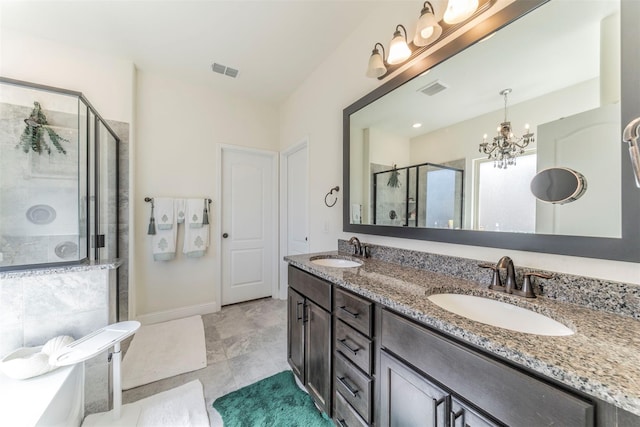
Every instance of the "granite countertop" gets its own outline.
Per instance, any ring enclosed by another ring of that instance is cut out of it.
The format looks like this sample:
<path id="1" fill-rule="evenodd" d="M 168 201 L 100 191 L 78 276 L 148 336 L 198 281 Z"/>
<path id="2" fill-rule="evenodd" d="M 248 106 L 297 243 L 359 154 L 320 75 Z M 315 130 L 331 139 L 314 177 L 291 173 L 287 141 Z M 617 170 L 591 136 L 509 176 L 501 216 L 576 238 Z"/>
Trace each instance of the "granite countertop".
<path id="1" fill-rule="evenodd" d="M 336 268 L 319 266 L 309 261 L 315 256 L 344 257 L 336 251 L 284 257 L 290 264 L 372 300 L 420 322 L 566 385 L 640 416 L 640 320 L 596 310 L 543 297 L 528 299 L 491 290 L 472 281 L 372 259 L 365 259 L 362 266 L 354 268 Z M 479 323 L 449 312 L 432 303 L 427 297 L 438 293 L 460 293 L 486 297 L 507 302 L 548 316 L 571 328 L 575 333 L 569 336 L 543 336 L 522 333 Z"/>
<path id="2" fill-rule="evenodd" d="M 65 265 L 55 265 L 38 268 L 4 271 L 0 271 L 0 279 L 5 279 L 27 277 L 43 275 L 71 273 L 95 270 L 114 269 L 119 267 L 124 262 L 120 259 L 113 259 L 111 260 L 95 261 L 80 263 Z"/>

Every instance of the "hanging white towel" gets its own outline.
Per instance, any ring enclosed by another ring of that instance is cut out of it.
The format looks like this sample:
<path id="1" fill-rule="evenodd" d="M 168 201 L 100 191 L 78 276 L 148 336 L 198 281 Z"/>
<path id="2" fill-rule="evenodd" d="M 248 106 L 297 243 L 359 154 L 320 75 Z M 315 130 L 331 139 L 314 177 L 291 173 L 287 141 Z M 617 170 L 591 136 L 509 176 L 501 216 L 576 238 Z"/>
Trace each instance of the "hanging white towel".
<path id="1" fill-rule="evenodd" d="M 178 225 L 185 222 L 186 212 L 186 200 L 184 199 L 174 199 L 174 203 L 175 213 Z"/>
<path id="2" fill-rule="evenodd" d="M 202 217 L 204 209 L 204 202 L 202 197 L 197 199 L 187 199 L 186 202 L 186 228 L 202 228 L 203 224 L 203 219 Z"/>
<path id="3" fill-rule="evenodd" d="M 185 227 L 185 232 L 183 252 L 187 257 L 193 258 L 202 257 L 205 253 L 209 245 L 209 225 L 205 225 L 200 228 L 193 228 Z"/>
<path id="4" fill-rule="evenodd" d="M 156 234 L 152 236 L 152 250 L 154 261 L 169 261 L 175 258 L 176 254 L 176 248 L 177 226 L 175 222 L 175 215 L 174 217 L 174 222 L 172 228 L 168 230 L 164 229 L 157 229 Z"/>
<path id="5" fill-rule="evenodd" d="M 170 198 L 154 198 L 155 208 L 155 213 L 156 225 L 158 229 L 163 230 L 169 230 L 173 227 L 174 221 L 174 199 Z"/>
<path id="6" fill-rule="evenodd" d="M 204 206 L 204 199 L 187 199 L 187 210 L 186 214 L 188 224 L 185 224 L 185 233 L 183 251 L 184 254 L 189 257 L 194 258 L 200 257 L 204 255 L 209 245 L 209 224 L 202 225 L 202 217 Z M 198 218 L 197 227 L 193 225 L 196 217 Z"/>

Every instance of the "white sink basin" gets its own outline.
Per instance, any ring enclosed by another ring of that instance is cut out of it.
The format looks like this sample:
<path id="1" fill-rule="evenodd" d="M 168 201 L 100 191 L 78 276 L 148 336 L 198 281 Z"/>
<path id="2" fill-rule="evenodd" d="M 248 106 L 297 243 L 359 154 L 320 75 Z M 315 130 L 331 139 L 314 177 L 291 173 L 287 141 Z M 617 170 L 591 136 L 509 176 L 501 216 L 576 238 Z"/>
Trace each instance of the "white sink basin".
<path id="1" fill-rule="evenodd" d="M 435 294 L 428 297 L 430 301 L 444 309 L 459 315 L 478 322 L 502 328 L 525 333 L 550 336 L 566 336 L 574 333 L 570 328 L 544 315 L 504 302 L 476 296 L 457 294 Z"/>
<path id="2" fill-rule="evenodd" d="M 311 263 L 318 265 L 328 267 L 345 268 L 358 267 L 362 265 L 362 262 L 358 260 L 339 258 L 323 257 L 319 257 L 321 258 L 311 259 Z"/>

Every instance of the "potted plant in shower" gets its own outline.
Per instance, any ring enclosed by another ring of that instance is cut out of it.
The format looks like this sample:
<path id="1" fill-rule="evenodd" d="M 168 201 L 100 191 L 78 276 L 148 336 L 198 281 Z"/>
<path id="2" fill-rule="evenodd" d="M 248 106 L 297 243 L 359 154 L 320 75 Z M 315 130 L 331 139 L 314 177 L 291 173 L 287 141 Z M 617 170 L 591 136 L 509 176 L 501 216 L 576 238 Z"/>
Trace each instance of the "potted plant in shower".
<path id="1" fill-rule="evenodd" d="M 58 153 L 67 154 L 61 142 L 70 142 L 56 133 L 50 126 L 39 102 L 34 102 L 34 108 L 28 118 L 24 119 L 26 126 L 20 138 L 20 140 L 16 148 L 20 148 L 27 154 L 30 150 L 41 155 L 43 151 L 51 155 L 52 149 L 45 139 L 45 135 L 49 137 L 50 143 L 54 146 Z"/>

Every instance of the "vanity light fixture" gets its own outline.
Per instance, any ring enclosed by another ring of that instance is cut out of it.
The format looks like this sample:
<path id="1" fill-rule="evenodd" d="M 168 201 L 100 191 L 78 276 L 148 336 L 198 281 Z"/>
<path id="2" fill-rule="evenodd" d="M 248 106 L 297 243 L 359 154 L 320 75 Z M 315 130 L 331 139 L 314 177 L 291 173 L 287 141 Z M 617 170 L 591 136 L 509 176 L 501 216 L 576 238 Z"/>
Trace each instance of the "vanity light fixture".
<path id="1" fill-rule="evenodd" d="M 416 30 L 413 41 L 413 45 L 421 47 L 432 43 L 438 39 L 442 33 L 442 27 L 439 25 L 434 13 L 434 9 L 432 5 L 429 1 L 425 1 L 418 21 Z"/>
<path id="2" fill-rule="evenodd" d="M 394 65 L 399 64 L 403 62 L 408 59 L 411 55 L 411 50 L 408 45 L 407 38 L 407 33 L 406 29 L 403 25 L 399 24 L 396 27 L 396 31 L 394 32 L 393 37 L 389 46 L 389 54 L 387 58 L 387 63 Z M 404 36 L 401 32 L 400 29 L 402 29 L 404 33 Z"/>
<path id="3" fill-rule="evenodd" d="M 383 45 L 380 43 L 376 43 L 369 59 L 369 62 L 366 74 L 367 77 L 373 78 L 377 78 L 385 74 L 387 70 L 384 63 L 384 59 L 385 53 Z M 380 51 L 378 49 L 378 45 L 382 50 L 382 55 L 380 55 Z"/>
<path id="4" fill-rule="evenodd" d="M 521 137 L 516 137 L 512 131 L 511 124 L 507 118 L 507 100 L 508 94 L 512 92 L 512 89 L 508 88 L 501 91 L 500 94 L 504 96 L 504 120 L 497 129 L 498 133 L 490 144 L 487 140 L 487 134 L 484 134 L 483 141 L 479 146 L 479 152 L 483 153 L 488 155 L 488 159 L 494 161 L 494 167 L 505 169 L 511 165 L 516 165 L 516 156 L 524 154 L 526 146 L 535 141 L 533 132 L 531 132 L 528 124 L 525 125 L 525 134 Z"/>
<path id="5" fill-rule="evenodd" d="M 464 21 L 470 17 L 477 9 L 479 4 L 478 0 L 449 0 L 443 17 L 444 22 L 448 24 L 456 24 Z"/>

